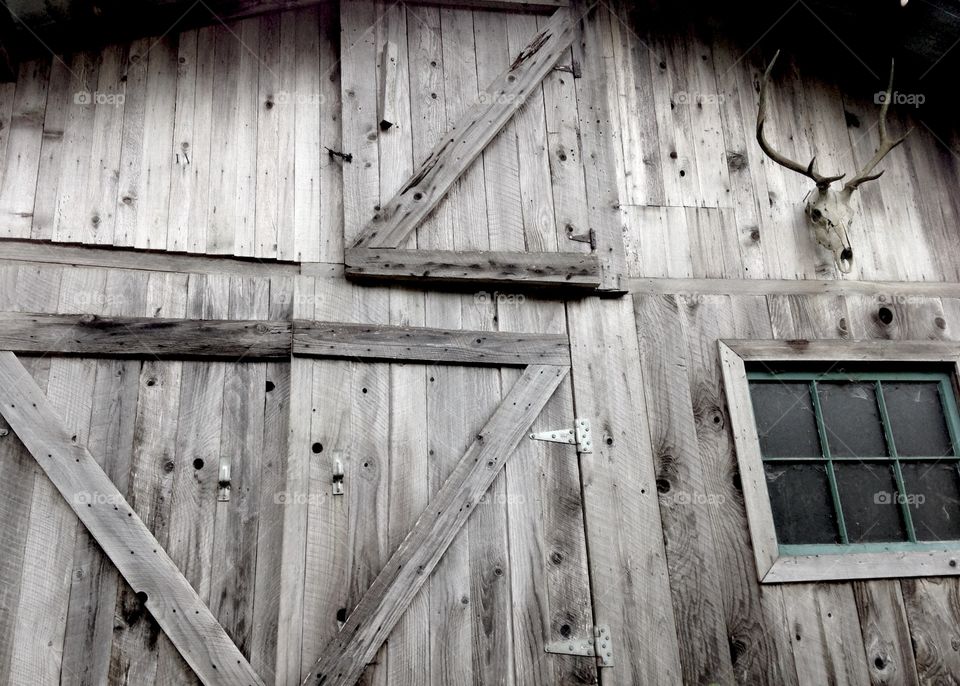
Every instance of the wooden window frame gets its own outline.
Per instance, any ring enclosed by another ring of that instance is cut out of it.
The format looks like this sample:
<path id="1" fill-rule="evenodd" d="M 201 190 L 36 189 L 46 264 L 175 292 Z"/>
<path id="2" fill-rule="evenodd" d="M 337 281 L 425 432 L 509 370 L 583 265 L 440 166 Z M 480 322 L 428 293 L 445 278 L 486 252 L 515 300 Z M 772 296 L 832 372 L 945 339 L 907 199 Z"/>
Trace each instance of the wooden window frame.
<path id="1" fill-rule="evenodd" d="M 770 583 L 960 575 L 960 543 L 950 542 L 923 544 L 897 545 L 881 545 L 879 549 L 859 547 L 841 552 L 824 551 L 801 554 L 782 549 L 778 544 L 750 393 L 747 364 L 761 362 L 774 363 L 810 362 L 941 363 L 950 366 L 950 374 L 955 384 L 960 376 L 960 345 L 936 341 L 901 342 L 883 341 L 758 341 L 722 340 L 718 342 L 723 378 L 758 578 L 761 583 Z"/>

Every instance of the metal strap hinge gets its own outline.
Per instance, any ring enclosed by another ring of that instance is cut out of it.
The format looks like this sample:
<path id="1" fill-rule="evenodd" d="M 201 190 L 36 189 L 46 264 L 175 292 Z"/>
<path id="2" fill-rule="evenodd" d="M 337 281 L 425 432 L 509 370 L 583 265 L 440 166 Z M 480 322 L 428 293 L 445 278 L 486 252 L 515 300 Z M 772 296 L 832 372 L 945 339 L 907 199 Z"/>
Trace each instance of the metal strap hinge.
<path id="1" fill-rule="evenodd" d="M 570 444 L 576 446 L 579 453 L 592 453 L 592 438 L 590 432 L 590 424 L 589 420 L 580 418 L 575 420 L 574 429 L 562 429 L 537 432 L 533 432 L 529 434 L 530 439 Z"/>
<path id="2" fill-rule="evenodd" d="M 594 627 L 593 638 L 581 639 L 572 638 L 567 640 L 554 642 L 546 644 L 545 649 L 546 653 L 596 657 L 598 666 L 603 667 L 613 667 L 613 646 L 609 627 L 602 625 Z"/>

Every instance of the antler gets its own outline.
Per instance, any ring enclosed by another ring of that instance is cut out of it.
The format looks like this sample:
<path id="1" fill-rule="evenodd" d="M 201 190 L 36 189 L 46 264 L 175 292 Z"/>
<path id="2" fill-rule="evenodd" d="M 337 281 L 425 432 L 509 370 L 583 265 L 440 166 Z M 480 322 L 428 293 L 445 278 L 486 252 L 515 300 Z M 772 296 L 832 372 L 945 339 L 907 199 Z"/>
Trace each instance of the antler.
<path id="1" fill-rule="evenodd" d="M 874 155 L 864 168 L 860 171 L 844 185 L 844 191 L 849 194 L 856 190 L 861 184 L 878 178 L 883 174 L 884 170 L 872 175 L 870 173 L 888 153 L 903 142 L 912 131 L 912 127 L 903 136 L 895 140 L 889 138 L 886 125 L 886 117 L 891 99 L 894 74 L 894 63 L 892 59 L 888 87 L 881 108 L 879 118 L 880 144 Z"/>
<path id="2" fill-rule="evenodd" d="M 815 155 L 806 167 L 799 163 L 786 157 L 774 150 L 766 140 L 763 131 L 766 115 L 766 91 L 770 73 L 779 55 L 779 49 L 765 71 L 761 87 L 758 110 L 756 134 L 759 145 L 766 155 L 782 166 L 812 179 L 821 190 L 825 190 L 835 181 L 842 179 L 844 175 L 825 177 L 818 173 L 814 168 L 816 159 Z"/>

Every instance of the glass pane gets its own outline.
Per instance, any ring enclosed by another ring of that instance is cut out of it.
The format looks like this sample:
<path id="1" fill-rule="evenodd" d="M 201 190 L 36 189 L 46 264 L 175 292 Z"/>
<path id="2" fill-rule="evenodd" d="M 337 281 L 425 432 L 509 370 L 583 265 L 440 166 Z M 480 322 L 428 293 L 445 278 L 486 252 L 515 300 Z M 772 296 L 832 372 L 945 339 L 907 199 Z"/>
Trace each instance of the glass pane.
<path id="1" fill-rule="evenodd" d="M 885 382 L 881 384 L 898 454 L 902 456 L 928 457 L 940 457 L 954 454 L 945 420 L 937 382 Z"/>
<path id="2" fill-rule="evenodd" d="M 834 467 L 849 543 L 883 542 L 904 541 L 908 539 L 902 516 L 894 475 L 890 464 L 863 464 L 837 462 Z"/>
<path id="3" fill-rule="evenodd" d="M 784 383 L 774 382 L 751 382 L 751 394 L 760 442 L 761 454 L 765 457 L 819 457 L 821 453 L 808 383 Z"/>
<path id="4" fill-rule="evenodd" d="M 917 539 L 921 541 L 952 540 L 960 540 L 960 477 L 955 463 L 904 462 L 901 466 Z"/>
<path id="5" fill-rule="evenodd" d="M 833 457 L 872 457 L 888 455 L 873 383 L 844 383 L 820 382 L 818 386 L 827 439 Z"/>
<path id="6" fill-rule="evenodd" d="M 838 530 L 825 466 L 811 463 L 793 464 L 765 463 L 768 488 L 779 544 L 794 544 L 839 543 Z"/>

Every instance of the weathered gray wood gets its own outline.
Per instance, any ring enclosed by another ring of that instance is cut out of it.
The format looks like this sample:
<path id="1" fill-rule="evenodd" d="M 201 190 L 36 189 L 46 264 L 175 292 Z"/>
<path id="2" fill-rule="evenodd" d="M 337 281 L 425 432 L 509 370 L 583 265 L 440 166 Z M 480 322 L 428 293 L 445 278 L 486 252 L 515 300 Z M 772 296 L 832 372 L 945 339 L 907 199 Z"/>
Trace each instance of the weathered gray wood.
<path id="1" fill-rule="evenodd" d="M 891 304 L 903 303 L 916 296 L 939 297 L 960 297 L 960 282 L 915 282 L 803 279 L 742 279 L 708 278 L 632 278 L 626 281 L 630 292 L 637 294 L 718 294 L 763 296 L 770 295 L 814 295 L 821 294 L 877 296 Z"/>
<path id="2" fill-rule="evenodd" d="M 529 287 L 550 287 L 566 289 L 596 289 L 600 284 L 599 262 L 596 255 L 587 253 L 537 253 L 478 251 L 464 252 L 440 250 L 359 249 L 346 250 L 346 275 L 351 278 L 390 281 L 406 281 L 474 284 L 478 286 L 507 284 Z"/>
<path id="3" fill-rule="evenodd" d="M 100 317 L 92 315 L 62 315 L 1 312 L 0 317 L 0 349 L 21 353 L 52 353 L 116 357 L 242 359 L 252 360 L 272 358 L 284 358 L 289 355 L 291 326 L 289 322 L 166 319 L 141 317 Z"/>
<path id="4" fill-rule="evenodd" d="M 550 71 L 575 38 L 578 18 L 566 9 L 558 9 L 547 27 L 536 35 L 507 70 L 484 90 L 480 103 L 466 114 L 441 141 L 394 197 L 383 205 L 363 230 L 355 246 L 398 248 L 407 237 L 439 203 L 456 181 L 482 152 Z"/>
<path id="5" fill-rule="evenodd" d="M 400 360 L 422 362 L 441 362 L 466 365 L 524 366 L 528 364 L 567 365 L 570 359 L 567 337 L 561 334 L 534 334 L 481 331 L 456 331 L 419 327 L 384 326 L 361 324 L 348 324 L 295 320 L 293 354 L 306 357 L 328 357 L 379 360 Z"/>
<path id="6" fill-rule="evenodd" d="M 318 4 L 328 4 L 331 0 L 224 0 L 213 5 L 223 20 L 240 18 L 307 7 Z M 471 9 L 496 9 L 526 11 L 548 11 L 569 5 L 567 0 L 412 0 L 411 4 L 433 5 Z"/>
<path id="7" fill-rule="evenodd" d="M 398 78 L 398 51 L 397 44 L 392 41 L 388 41 L 384 44 L 380 57 L 381 61 L 379 113 L 379 126 L 382 131 L 386 131 L 398 123 L 398 104 L 397 100 L 399 87 Z"/>
<path id="8" fill-rule="evenodd" d="M 196 673 L 205 684 L 263 684 L 261 680 L 147 528 L 106 475 L 86 448 L 73 442 L 70 432 L 49 405 L 43 393 L 12 352 L 0 352 L 0 386 L 3 396 L 0 411 L 43 470 L 124 577 L 144 600 L 145 605 Z"/>
<path id="9" fill-rule="evenodd" d="M 852 340 L 823 340 L 811 341 L 803 340 L 748 341 L 728 340 L 723 342 L 735 353 L 755 361 L 883 361 L 893 359 L 901 359 L 913 362 L 954 362 L 960 355 L 960 344 L 941 341 L 902 341 Z"/>
<path id="10" fill-rule="evenodd" d="M 353 685 L 433 570 L 461 527 L 465 524 L 479 498 L 485 493 L 500 471 L 516 445 L 565 377 L 570 368 L 551 365 L 531 365 L 524 372 L 463 456 L 455 469 L 439 491 L 353 611 L 338 635 L 326 648 L 323 655 L 304 680 L 304 684 L 322 683 L 326 685 Z"/>
<path id="11" fill-rule="evenodd" d="M 247 259 L 234 257 L 178 254 L 163 252 L 138 250 L 131 248 L 98 248 L 90 246 L 83 247 L 35 240 L 0 239 L 0 261 L 33 262 L 170 272 L 223 273 L 250 276 L 296 275 L 300 267 L 294 263 L 262 259 Z"/>

